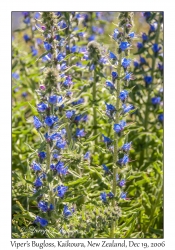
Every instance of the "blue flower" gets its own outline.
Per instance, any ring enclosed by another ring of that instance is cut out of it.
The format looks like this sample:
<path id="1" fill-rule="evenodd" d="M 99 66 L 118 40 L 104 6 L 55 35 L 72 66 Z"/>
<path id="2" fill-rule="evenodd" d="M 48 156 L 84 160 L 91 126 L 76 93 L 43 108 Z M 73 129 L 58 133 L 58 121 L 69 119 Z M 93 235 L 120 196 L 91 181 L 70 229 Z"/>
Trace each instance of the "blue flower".
<path id="1" fill-rule="evenodd" d="M 34 185 L 37 189 L 37 187 L 41 187 L 43 183 L 42 182 L 38 176 L 34 183 Z"/>
<path id="2" fill-rule="evenodd" d="M 53 134 L 50 136 L 51 141 L 52 140 L 56 140 L 61 138 L 61 133 L 57 132 Z"/>
<path id="3" fill-rule="evenodd" d="M 26 98 L 28 94 L 25 92 L 23 92 L 21 96 L 25 98 Z"/>
<path id="4" fill-rule="evenodd" d="M 52 47 L 50 43 L 46 42 L 44 42 L 44 47 L 47 51 L 51 50 Z"/>
<path id="5" fill-rule="evenodd" d="M 88 39 L 88 41 L 94 41 L 96 36 L 95 35 L 91 35 Z"/>
<path id="6" fill-rule="evenodd" d="M 84 103 L 84 98 L 80 98 L 78 101 L 72 102 L 72 105 L 78 105 Z"/>
<path id="7" fill-rule="evenodd" d="M 51 53 L 48 53 L 48 54 L 42 57 L 42 61 L 45 62 L 52 60 L 51 59 L 51 55 L 52 57 Z"/>
<path id="8" fill-rule="evenodd" d="M 51 170 L 56 170 L 55 165 L 53 164 L 51 164 L 50 167 Z"/>
<path id="9" fill-rule="evenodd" d="M 67 186 L 61 185 L 57 187 L 56 190 L 58 192 L 58 196 L 61 198 L 63 198 L 68 188 Z"/>
<path id="10" fill-rule="evenodd" d="M 123 187 L 126 183 L 126 181 L 124 179 L 119 182 L 119 186 Z"/>
<path id="11" fill-rule="evenodd" d="M 34 15 L 34 18 L 37 19 L 40 17 L 40 13 L 38 12 L 37 11 Z"/>
<path id="12" fill-rule="evenodd" d="M 142 38 L 143 42 L 148 40 L 148 35 L 145 34 L 147 33 L 142 33 Z"/>
<path id="13" fill-rule="evenodd" d="M 34 48 L 36 47 L 32 46 L 30 47 L 31 49 L 32 56 L 36 56 L 38 54 L 38 50 Z"/>
<path id="14" fill-rule="evenodd" d="M 139 42 L 137 44 L 137 48 L 139 49 L 143 48 L 143 43 Z"/>
<path id="15" fill-rule="evenodd" d="M 158 53 L 161 48 L 161 47 L 158 46 L 158 44 L 153 44 L 152 49 L 154 53 Z"/>
<path id="16" fill-rule="evenodd" d="M 65 21 L 61 20 L 58 24 L 58 26 L 62 29 L 68 28 L 67 27 L 67 25 Z"/>
<path id="17" fill-rule="evenodd" d="M 116 40 L 119 34 L 119 31 L 116 27 L 116 30 L 115 28 L 112 36 L 114 40 Z"/>
<path id="18" fill-rule="evenodd" d="M 68 209 L 68 206 L 66 205 L 65 204 L 63 210 L 63 214 L 66 218 L 67 217 L 72 215 L 72 211 Z"/>
<path id="19" fill-rule="evenodd" d="M 111 104 L 109 104 L 105 102 L 106 106 L 106 109 L 110 111 L 116 111 L 116 108 Z"/>
<path id="20" fill-rule="evenodd" d="M 146 76 L 145 75 L 144 80 L 146 84 L 151 84 L 152 82 L 152 77 L 150 76 Z"/>
<path id="21" fill-rule="evenodd" d="M 131 147 L 132 142 L 124 144 L 121 148 L 123 151 L 127 153 L 130 149 Z"/>
<path id="22" fill-rule="evenodd" d="M 147 64 L 146 60 L 144 59 L 146 58 L 140 57 L 140 64 L 145 65 L 143 64 Z"/>
<path id="23" fill-rule="evenodd" d="M 69 110 L 71 111 L 66 111 L 66 116 L 69 120 L 75 113 L 75 111 L 73 110 Z"/>
<path id="24" fill-rule="evenodd" d="M 112 71 L 114 72 L 111 73 L 112 77 L 113 80 L 117 79 L 118 75 L 117 72 Z"/>
<path id="25" fill-rule="evenodd" d="M 57 57 L 57 59 L 59 62 L 63 60 L 65 57 L 66 56 L 62 53 L 59 53 Z"/>
<path id="26" fill-rule="evenodd" d="M 124 90 L 120 92 L 119 97 L 122 102 L 125 102 L 128 97 L 128 91 Z"/>
<path id="27" fill-rule="evenodd" d="M 109 51 L 109 55 L 110 59 L 117 60 L 117 58 L 115 54 L 113 52 Z"/>
<path id="28" fill-rule="evenodd" d="M 127 106 L 124 104 L 122 105 L 123 111 L 124 114 L 128 112 L 129 112 L 129 111 L 134 109 L 134 106 L 133 105 L 129 105 Z"/>
<path id="29" fill-rule="evenodd" d="M 15 80 L 19 79 L 19 74 L 15 72 L 13 73 L 12 74 L 12 78 L 17 79 Z"/>
<path id="30" fill-rule="evenodd" d="M 24 37 L 25 42 L 28 42 L 30 40 L 30 36 L 29 38 L 28 34 L 24 34 L 23 39 Z"/>
<path id="31" fill-rule="evenodd" d="M 42 125 L 41 121 L 35 116 L 33 116 L 34 121 L 34 125 L 36 129 L 39 129 Z"/>
<path id="32" fill-rule="evenodd" d="M 158 69 L 161 71 L 163 71 L 163 67 L 164 69 L 163 64 L 158 63 Z"/>
<path id="33" fill-rule="evenodd" d="M 157 23 L 155 22 L 152 24 L 150 24 L 150 28 L 149 32 L 152 33 L 150 32 L 155 32 L 157 28 Z"/>
<path id="34" fill-rule="evenodd" d="M 88 118 L 88 115 L 84 115 L 82 118 L 82 122 L 87 122 Z"/>
<path id="35" fill-rule="evenodd" d="M 37 107 L 38 112 L 45 112 L 48 106 L 44 103 L 43 104 L 42 102 L 38 104 Z"/>
<path id="36" fill-rule="evenodd" d="M 161 97 L 153 97 L 151 100 L 152 104 L 155 105 L 160 103 L 161 99 Z"/>
<path id="37" fill-rule="evenodd" d="M 104 143 L 108 144 L 112 143 L 112 140 L 111 139 L 107 137 L 102 134 L 103 140 Z"/>
<path id="38" fill-rule="evenodd" d="M 90 152 L 89 151 L 85 153 L 87 154 L 84 155 L 84 160 L 85 160 L 89 161 L 90 159 Z"/>
<path id="39" fill-rule="evenodd" d="M 55 165 L 55 170 L 57 170 L 58 174 L 66 175 L 68 171 L 68 167 L 64 167 L 64 163 L 60 161 Z"/>
<path id="40" fill-rule="evenodd" d="M 63 62 L 60 67 L 61 71 L 65 70 L 67 68 L 66 63 L 67 62 Z"/>
<path id="41" fill-rule="evenodd" d="M 116 133 L 120 133 L 122 130 L 122 126 L 121 128 L 120 124 L 114 124 L 113 128 Z"/>
<path id="42" fill-rule="evenodd" d="M 71 47 L 71 52 L 73 53 L 78 52 L 79 49 L 78 46 L 75 45 Z"/>
<path id="43" fill-rule="evenodd" d="M 119 48 L 123 51 L 125 51 L 129 46 L 130 48 L 130 43 L 126 42 L 121 42 Z"/>
<path id="44" fill-rule="evenodd" d="M 58 103 L 57 102 L 57 97 L 58 99 L 57 95 L 52 95 L 54 96 L 50 96 L 49 99 L 49 103 L 54 104 Z"/>
<path id="45" fill-rule="evenodd" d="M 111 192 L 110 192 L 106 195 L 110 198 L 113 198 L 114 196 L 115 195 Z"/>
<path id="46" fill-rule="evenodd" d="M 51 127 L 54 123 L 58 121 L 58 117 L 54 116 L 47 116 L 44 121 L 45 122 L 47 126 Z"/>
<path id="47" fill-rule="evenodd" d="M 106 200 L 107 196 L 107 194 L 104 192 L 100 194 L 100 197 L 103 202 L 107 202 L 107 198 Z"/>
<path id="48" fill-rule="evenodd" d="M 120 175 L 116 174 L 116 181 L 119 181 L 119 176 Z"/>
<path id="49" fill-rule="evenodd" d="M 126 199 L 127 193 L 126 192 L 122 192 L 120 196 L 120 198 L 125 199 Z"/>
<path id="50" fill-rule="evenodd" d="M 134 38 L 135 36 L 135 32 L 132 32 L 127 35 L 131 38 Z"/>
<path id="51" fill-rule="evenodd" d="M 126 126 L 126 122 L 124 121 L 120 121 L 120 123 L 118 124 L 114 124 L 113 128 L 115 132 L 119 134 L 124 128 Z"/>
<path id="52" fill-rule="evenodd" d="M 34 222 L 34 223 L 38 223 L 36 222 L 40 223 L 41 226 L 44 227 L 48 225 L 48 221 L 45 219 L 41 217 L 37 216 L 36 217 L 36 218 Z"/>
<path id="53" fill-rule="evenodd" d="M 132 59 L 123 58 L 121 62 L 121 63 L 124 68 L 125 69 L 130 66 L 131 60 Z"/>
<path id="54" fill-rule="evenodd" d="M 136 61 L 133 62 L 135 68 L 138 68 L 139 67 L 139 63 Z"/>
<path id="55" fill-rule="evenodd" d="M 151 12 L 143 12 L 143 14 L 146 19 L 150 18 L 151 14 Z"/>
<path id="56" fill-rule="evenodd" d="M 42 151 L 41 153 L 40 151 L 38 155 L 42 160 L 46 158 L 46 153 Z"/>
<path id="57" fill-rule="evenodd" d="M 163 122 L 164 118 L 164 116 L 165 115 L 161 114 L 158 116 L 158 120 L 161 122 Z"/>
<path id="58" fill-rule="evenodd" d="M 67 145 L 66 141 L 61 138 L 59 138 L 56 143 L 56 147 L 62 149 L 64 149 Z"/>
<path id="59" fill-rule="evenodd" d="M 86 133 L 85 134 L 84 129 L 81 129 L 77 128 L 76 132 L 76 136 L 79 137 L 84 137 Z"/>
<path id="60" fill-rule="evenodd" d="M 54 210 L 54 208 L 53 204 L 50 204 L 49 208 L 50 212 L 52 210 Z"/>
<path id="61" fill-rule="evenodd" d="M 128 72 L 126 72 L 124 79 L 125 81 L 129 81 L 134 79 L 132 73 Z"/>
<path id="62" fill-rule="evenodd" d="M 103 169 L 105 172 L 105 174 L 109 174 L 110 172 L 109 168 L 104 164 L 102 164 L 103 168 Z"/>
<path id="63" fill-rule="evenodd" d="M 43 212 L 47 212 L 49 210 L 48 205 L 48 203 L 44 201 L 40 201 L 38 204 L 38 206 L 41 210 Z"/>
<path id="64" fill-rule="evenodd" d="M 26 17 L 23 21 L 25 24 L 29 24 L 30 22 L 30 17 Z"/>
<path id="65" fill-rule="evenodd" d="M 111 90 L 115 89 L 115 87 L 113 83 L 109 81 L 106 81 L 106 86 L 110 88 Z"/>
<path id="66" fill-rule="evenodd" d="M 59 155 L 56 153 L 55 152 L 52 156 L 54 160 L 55 158 L 55 160 L 59 159 Z"/>
<path id="67" fill-rule="evenodd" d="M 41 171 L 42 170 L 41 167 L 38 163 L 34 162 L 33 162 L 31 166 L 31 168 L 35 171 Z"/>
<path id="68" fill-rule="evenodd" d="M 124 155 L 124 157 L 119 159 L 117 162 L 119 165 L 124 166 L 129 162 L 129 158 L 128 155 Z"/>

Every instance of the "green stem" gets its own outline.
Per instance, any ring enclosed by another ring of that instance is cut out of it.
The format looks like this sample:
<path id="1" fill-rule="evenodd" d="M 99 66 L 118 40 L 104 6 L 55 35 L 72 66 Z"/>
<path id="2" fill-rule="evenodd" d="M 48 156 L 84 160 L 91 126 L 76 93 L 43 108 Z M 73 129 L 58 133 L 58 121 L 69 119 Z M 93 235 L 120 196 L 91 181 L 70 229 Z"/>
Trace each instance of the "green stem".
<path id="1" fill-rule="evenodd" d="M 163 184 L 161 183 L 160 187 L 161 186 L 159 190 L 156 192 L 155 197 L 157 197 L 154 203 L 151 208 L 151 214 L 149 219 L 149 223 L 147 225 L 144 230 L 145 233 L 147 233 L 147 231 L 148 231 L 151 224 L 152 220 L 154 216 L 154 214 L 160 199 L 162 195 L 163 188 Z M 159 176 L 159 180 L 161 177 L 162 176 Z M 158 183 L 159 185 L 159 181 L 158 179 Z"/>
<path id="2" fill-rule="evenodd" d="M 51 160 L 51 151 L 50 144 L 51 143 L 47 142 L 46 149 L 46 154 L 47 160 L 46 158 L 47 166 L 47 172 L 50 168 Z M 49 135 L 50 129 L 49 127 L 47 132 L 48 132 Z"/>
<path id="3" fill-rule="evenodd" d="M 116 195 L 116 181 L 117 167 L 116 163 L 118 159 L 118 136 L 116 132 L 114 132 L 114 146 L 113 163 L 113 178 L 112 191 L 114 195 L 114 198 Z M 120 109 L 120 99 L 118 97 L 120 93 L 120 87 L 121 67 L 122 53 L 120 53 L 119 60 L 118 70 L 118 74 L 119 80 L 117 80 L 117 91 L 116 106 L 116 110 L 117 110 L 116 114 L 115 123 L 118 124 L 119 122 L 119 114 L 118 110 Z M 115 226 L 115 221 L 112 221 L 111 228 L 110 237 L 113 238 L 114 238 Z M 113 198 L 112 203 L 113 208 L 115 207 L 116 203 L 114 199 Z"/>
<path id="4" fill-rule="evenodd" d="M 97 117 L 96 102 L 96 83 L 97 85 L 96 80 L 97 80 L 96 76 L 96 72 L 94 69 L 94 75 L 93 90 L 92 88 L 93 94 L 92 92 L 93 96 L 93 115 L 94 125 L 93 123 L 94 127 L 94 136 L 98 135 L 97 134 Z M 97 138 L 95 138 L 95 145 L 97 145 Z"/>

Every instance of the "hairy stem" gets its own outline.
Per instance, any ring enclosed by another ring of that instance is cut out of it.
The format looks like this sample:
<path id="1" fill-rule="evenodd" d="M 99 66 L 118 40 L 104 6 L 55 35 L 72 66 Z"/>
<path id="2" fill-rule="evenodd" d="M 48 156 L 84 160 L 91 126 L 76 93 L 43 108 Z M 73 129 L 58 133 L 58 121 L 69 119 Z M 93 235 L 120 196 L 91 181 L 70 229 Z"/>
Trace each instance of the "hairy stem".
<path id="1" fill-rule="evenodd" d="M 94 125 L 93 123 L 94 127 L 94 136 L 98 135 L 97 134 L 97 117 L 96 102 L 96 79 L 97 81 L 96 76 L 96 72 L 94 69 L 94 75 L 93 90 L 92 88 L 93 94 L 92 92 L 93 96 L 93 113 Z M 95 145 L 97 145 L 97 138 L 95 138 Z"/>
<path id="2" fill-rule="evenodd" d="M 113 163 L 113 178 L 112 191 L 114 195 L 114 198 L 116 195 L 116 181 L 117 167 L 116 163 L 118 159 L 118 136 L 116 132 L 114 132 L 114 146 Z M 121 67 L 122 53 L 120 53 L 118 69 L 118 74 L 119 80 L 117 80 L 117 91 L 116 106 L 116 110 L 117 110 L 116 114 L 115 123 L 118 124 L 119 122 L 119 113 L 118 111 L 120 107 L 120 99 L 118 97 L 120 93 L 120 87 Z M 111 228 L 110 237 L 113 238 L 114 238 L 115 226 L 115 221 L 112 221 Z M 112 201 L 112 206 L 115 207 L 116 203 L 114 199 Z"/>

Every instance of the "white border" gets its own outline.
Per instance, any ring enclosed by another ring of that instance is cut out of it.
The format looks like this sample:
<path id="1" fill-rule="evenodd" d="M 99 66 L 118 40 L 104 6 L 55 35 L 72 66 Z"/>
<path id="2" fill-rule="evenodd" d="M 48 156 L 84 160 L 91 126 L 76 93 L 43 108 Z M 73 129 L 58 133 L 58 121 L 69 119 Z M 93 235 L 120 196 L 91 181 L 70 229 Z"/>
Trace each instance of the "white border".
<path id="1" fill-rule="evenodd" d="M 164 249 L 169 250 L 174 248 L 174 237 L 175 219 L 173 202 L 174 198 L 173 192 L 174 186 L 175 169 L 174 162 L 175 149 L 174 144 L 174 131 L 175 126 L 174 97 L 175 84 L 174 65 L 174 33 L 175 35 L 174 26 L 174 6 L 173 1 L 167 1 L 167 5 L 164 1 L 155 1 L 151 0 L 141 1 L 137 0 L 112 1 L 108 0 L 108 1 L 101 0 L 97 1 L 91 0 L 86 1 L 84 0 L 79 1 L 71 0 L 63 1 L 59 0 L 39 1 L 28 1 L 20 0 L 10 1 L 6 0 L 1 2 L 1 9 L 0 22 L 1 26 L 0 37 L 1 35 L 0 44 L 1 51 L 0 56 L 1 60 L 0 73 L 1 78 L 0 87 L 1 119 L 0 123 L 1 129 L 1 137 L 0 150 L 1 156 L 0 161 L 1 175 L 0 190 L 1 194 L 0 199 L 1 204 L 0 209 L 0 231 L 1 245 L 2 249 L 10 248 L 11 232 L 11 11 L 37 10 L 46 11 L 56 9 L 59 11 L 140 11 L 164 11 L 165 21 L 165 66 L 164 103 L 165 120 L 164 147 L 164 167 L 165 173 L 164 177 L 165 191 L 165 196 L 164 200 L 165 204 L 165 216 L 164 220 L 165 224 L 165 245 Z M 147 242 L 152 240 L 135 240 L 135 242 Z M 16 240 L 19 242 L 25 242 L 28 240 Z M 156 242 L 160 242 L 162 240 L 155 240 Z M 52 240 L 47 240 L 47 242 L 52 242 Z M 38 242 L 42 242 L 42 240 L 37 240 Z M 96 242 L 100 240 L 95 240 Z"/>

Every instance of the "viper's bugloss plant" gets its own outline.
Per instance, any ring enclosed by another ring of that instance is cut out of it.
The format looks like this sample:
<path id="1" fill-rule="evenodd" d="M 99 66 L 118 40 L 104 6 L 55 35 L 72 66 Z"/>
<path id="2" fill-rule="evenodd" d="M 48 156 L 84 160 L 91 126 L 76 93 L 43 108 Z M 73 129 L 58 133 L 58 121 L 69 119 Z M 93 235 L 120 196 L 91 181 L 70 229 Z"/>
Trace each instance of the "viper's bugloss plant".
<path id="1" fill-rule="evenodd" d="M 12 103 L 13 107 L 12 124 L 13 152 L 12 165 L 12 194 L 13 198 L 12 209 L 12 238 L 158 238 L 162 238 L 162 152 L 163 114 L 163 58 L 162 13 L 156 12 L 133 13 L 127 12 L 33 12 L 25 11 L 20 13 L 22 22 L 21 29 L 13 31 L 12 54 Z M 34 226 L 34 232 L 28 229 Z"/>

